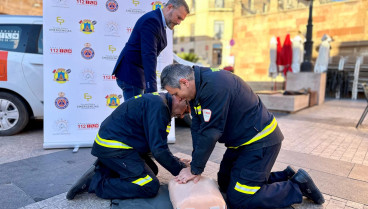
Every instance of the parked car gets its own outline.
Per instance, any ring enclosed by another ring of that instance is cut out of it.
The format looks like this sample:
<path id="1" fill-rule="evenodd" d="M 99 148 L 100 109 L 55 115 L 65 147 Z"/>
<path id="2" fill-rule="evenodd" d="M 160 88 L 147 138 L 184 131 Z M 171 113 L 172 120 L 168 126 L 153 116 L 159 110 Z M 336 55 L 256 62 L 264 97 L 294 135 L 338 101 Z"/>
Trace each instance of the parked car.
<path id="1" fill-rule="evenodd" d="M 16 16 L 0 15 L 0 136 L 17 134 L 27 125 L 30 119 L 43 119 L 43 38 L 42 29 L 42 17 L 38 16 Z"/>

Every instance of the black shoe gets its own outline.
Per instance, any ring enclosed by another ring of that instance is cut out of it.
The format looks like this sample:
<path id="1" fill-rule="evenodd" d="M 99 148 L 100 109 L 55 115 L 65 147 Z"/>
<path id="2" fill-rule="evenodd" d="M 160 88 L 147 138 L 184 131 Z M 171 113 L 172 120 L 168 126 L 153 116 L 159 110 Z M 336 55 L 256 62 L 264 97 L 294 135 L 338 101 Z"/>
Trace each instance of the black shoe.
<path id="1" fill-rule="evenodd" d="M 322 194 L 319 190 L 315 184 L 312 179 L 305 170 L 301 169 L 298 170 L 298 171 L 290 180 L 298 185 L 303 195 L 312 200 L 317 204 L 322 204 L 325 202 L 324 198 Z"/>
<path id="2" fill-rule="evenodd" d="M 75 196 L 84 192 L 87 192 L 91 181 L 93 176 L 95 173 L 95 165 L 91 165 L 93 166 L 86 171 L 81 177 L 69 190 L 66 196 L 67 199 L 70 200 L 74 199 Z"/>
<path id="3" fill-rule="evenodd" d="M 286 175 L 289 180 L 292 176 L 294 176 L 296 172 L 294 168 L 293 167 L 289 165 L 290 166 L 286 166 L 288 167 L 282 171 L 286 174 Z"/>

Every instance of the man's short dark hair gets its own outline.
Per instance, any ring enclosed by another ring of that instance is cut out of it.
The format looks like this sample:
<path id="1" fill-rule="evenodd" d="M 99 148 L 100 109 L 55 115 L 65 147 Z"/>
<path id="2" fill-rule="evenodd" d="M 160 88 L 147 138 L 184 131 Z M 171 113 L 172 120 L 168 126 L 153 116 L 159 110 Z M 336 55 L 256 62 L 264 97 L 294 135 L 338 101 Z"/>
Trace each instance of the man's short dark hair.
<path id="1" fill-rule="evenodd" d="M 170 86 L 172 88 L 179 88 L 180 90 L 180 85 L 179 81 L 183 78 L 189 80 L 187 81 L 194 80 L 194 69 L 191 67 L 186 65 L 178 64 L 172 64 L 167 66 L 163 69 L 163 70 L 161 74 L 161 88 L 164 90 L 166 86 Z"/>
<path id="2" fill-rule="evenodd" d="M 186 7 L 185 8 L 187 13 L 189 14 L 190 12 L 189 7 L 186 2 L 185 0 L 170 0 L 165 4 L 167 5 L 172 4 L 174 8 L 178 8 L 182 6 Z"/>

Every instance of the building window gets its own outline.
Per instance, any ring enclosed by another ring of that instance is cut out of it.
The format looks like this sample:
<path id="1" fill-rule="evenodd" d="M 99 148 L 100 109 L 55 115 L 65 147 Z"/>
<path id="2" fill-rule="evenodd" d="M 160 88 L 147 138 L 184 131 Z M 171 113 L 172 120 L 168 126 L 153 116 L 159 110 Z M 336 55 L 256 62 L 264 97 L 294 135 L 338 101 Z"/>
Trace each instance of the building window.
<path id="1" fill-rule="evenodd" d="M 173 44 L 177 44 L 178 43 L 178 39 L 179 38 L 175 37 L 173 39 Z"/>
<path id="2" fill-rule="evenodd" d="M 180 42 L 184 42 L 185 41 L 185 37 L 180 37 Z"/>
<path id="3" fill-rule="evenodd" d="M 224 21 L 214 21 L 214 35 L 215 39 L 222 39 L 224 30 Z"/>
<path id="4" fill-rule="evenodd" d="M 194 53 L 194 49 L 192 47 L 190 50 L 189 48 L 189 53 Z"/>
<path id="5" fill-rule="evenodd" d="M 222 61 L 222 44 L 220 43 L 216 44 L 213 44 L 212 60 L 212 64 L 213 66 L 217 66 L 221 65 Z"/>
<path id="6" fill-rule="evenodd" d="M 215 0 L 215 8 L 224 8 L 224 0 Z"/>
<path id="7" fill-rule="evenodd" d="M 191 11 L 191 12 L 195 12 L 195 0 L 192 0 Z"/>

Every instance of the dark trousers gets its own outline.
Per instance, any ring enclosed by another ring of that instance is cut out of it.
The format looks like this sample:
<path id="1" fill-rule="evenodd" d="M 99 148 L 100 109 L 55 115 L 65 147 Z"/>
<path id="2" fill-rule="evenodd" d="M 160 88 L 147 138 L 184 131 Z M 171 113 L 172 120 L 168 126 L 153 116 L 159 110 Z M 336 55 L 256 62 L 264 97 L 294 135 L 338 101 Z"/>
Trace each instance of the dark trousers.
<path id="1" fill-rule="evenodd" d="M 116 79 L 116 81 L 119 87 L 122 89 L 123 93 L 124 101 L 125 101 L 133 97 L 144 93 L 144 89 L 139 88 L 130 84 L 128 84 L 122 80 Z"/>
<path id="2" fill-rule="evenodd" d="M 221 191 L 226 192 L 228 205 L 232 209 L 245 208 L 249 209 L 256 208 L 280 208 L 287 207 L 293 204 L 302 202 L 302 194 L 297 184 L 291 182 L 283 172 L 271 172 L 271 170 L 277 157 L 281 147 L 281 143 L 268 147 L 266 147 L 255 150 L 248 151 L 243 148 L 233 149 L 227 149 L 222 160 L 218 176 L 218 181 Z"/>
<path id="3" fill-rule="evenodd" d="M 94 192 L 99 197 L 105 199 L 119 199 L 142 198 L 148 198 L 156 196 L 158 192 L 160 184 L 155 174 L 142 158 L 136 150 L 129 150 L 122 156 L 107 158 L 98 158 L 99 162 L 96 167 L 96 171 L 93 177 L 89 188 L 89 192 Z M 156 166 L 153 161 L 149 158 L 151 166 Z"/>

